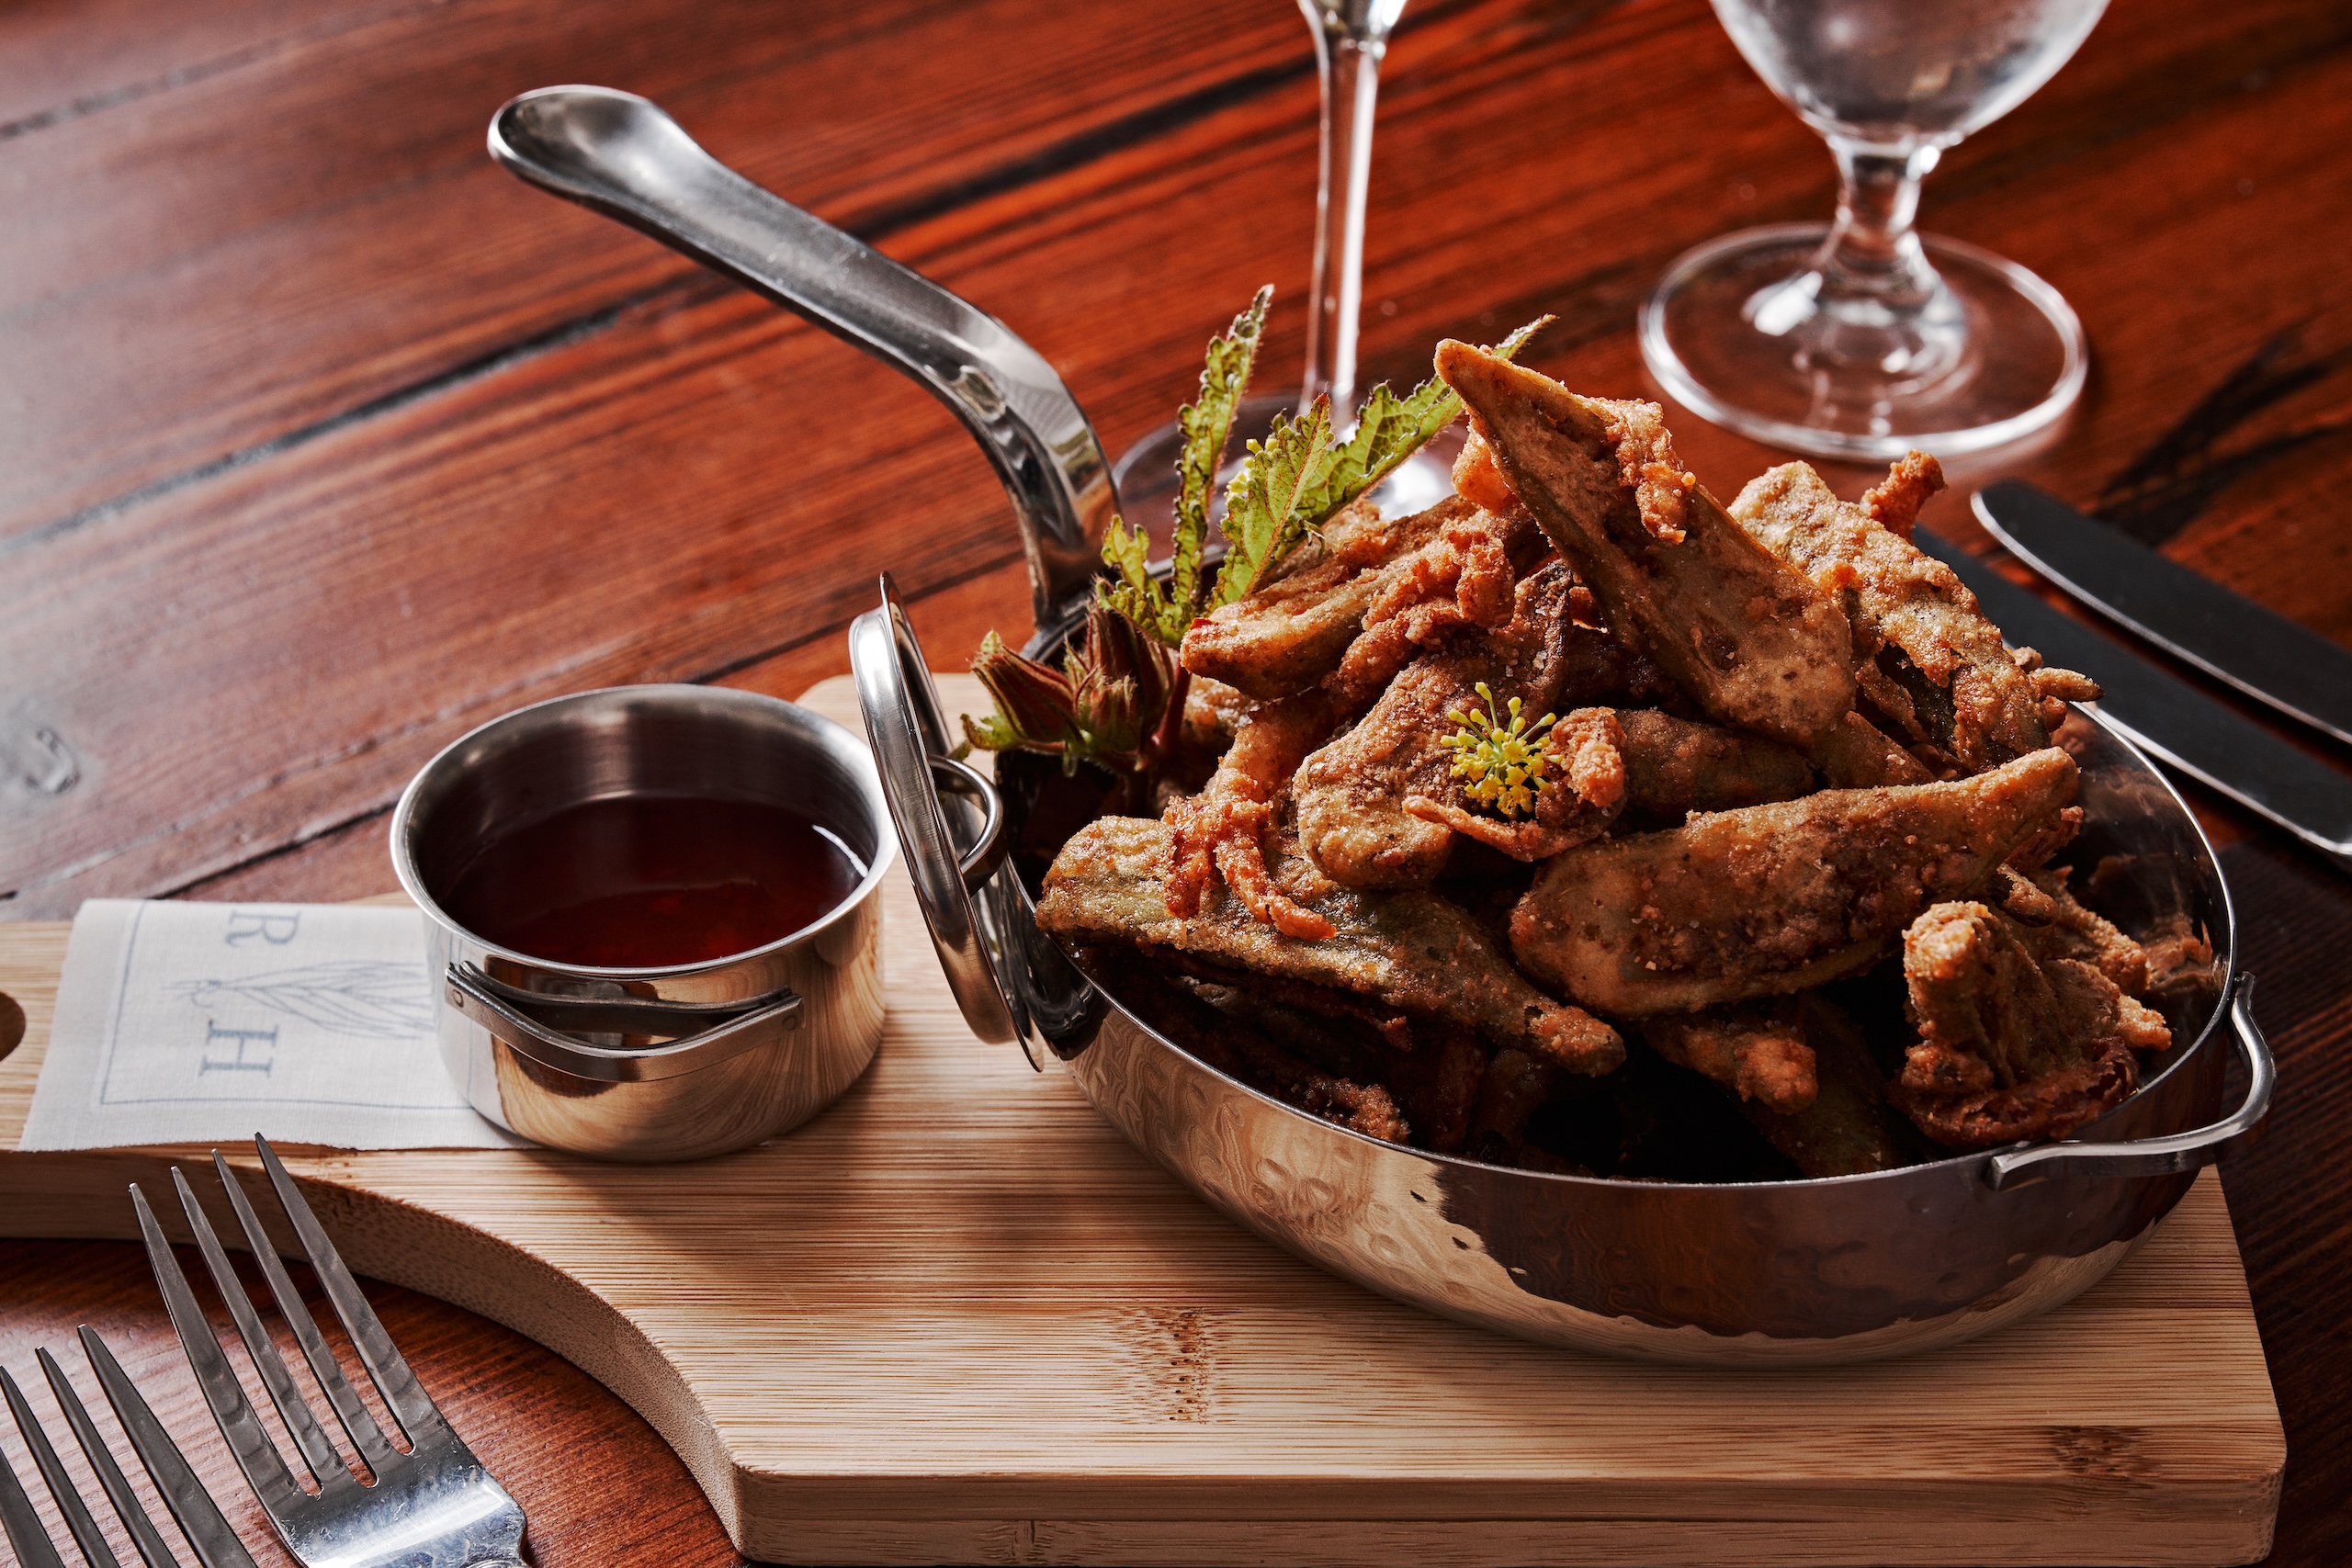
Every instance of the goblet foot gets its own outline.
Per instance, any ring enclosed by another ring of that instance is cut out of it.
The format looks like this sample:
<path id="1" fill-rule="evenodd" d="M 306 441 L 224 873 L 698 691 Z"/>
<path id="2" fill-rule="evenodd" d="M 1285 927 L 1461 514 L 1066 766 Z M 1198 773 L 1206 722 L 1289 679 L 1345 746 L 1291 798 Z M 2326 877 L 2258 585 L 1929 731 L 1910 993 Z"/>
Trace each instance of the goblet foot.
<path id="1" fill-rule="evenodd" d="M 1903 310 L 1824 289 L 1818 261 L 1830 230 L 1826 224 L 1790 224 L 1743 231 L 1690 250 L 1674 263 L 1641 309 L 1640 341 L 1645 362 L 1668 394 L 1710 421 L 1764 442 L 1826 458 L 1885 461 L 1916 446 L 1946 457 L 2018 440 L 2048 424 L 2073 404 L 2084 384 L 2087 354 L 2078 320 L 2057 290 L 2030 272 L 1987 251 L 1938 236 L 1919 237 L 1940 281 L 1930 297 Z"/>
<path id="2" fill-rule="evenodd" d="M 1182 435 L 1172 421 L 1148 433 L 1116 459 L 1112 471 L 1123 519 L 1130 527 L 1142 527 L 1163 548 L 1169 537 L 1178 484 L 1176 464 Z M 1398 517 L 1424 510 L 1453 493 L 1452 465 L 1463 446 L 1464 432 L 1460 422 L 1437 434 L 1387 477 L 1370 497 L 1385 517 Z M 1211 508 L 1212 517 L 1223 515 L 1223 491 L 1246 452 L 1245 441 L 1263 439 L 1276 415 L 1295 412 L 1298 395 L 1295 392 L 1245 399 L 1236 415 Z M 1222 539 L 1212 539 L 1212 547 L 1222 550 Z"/>

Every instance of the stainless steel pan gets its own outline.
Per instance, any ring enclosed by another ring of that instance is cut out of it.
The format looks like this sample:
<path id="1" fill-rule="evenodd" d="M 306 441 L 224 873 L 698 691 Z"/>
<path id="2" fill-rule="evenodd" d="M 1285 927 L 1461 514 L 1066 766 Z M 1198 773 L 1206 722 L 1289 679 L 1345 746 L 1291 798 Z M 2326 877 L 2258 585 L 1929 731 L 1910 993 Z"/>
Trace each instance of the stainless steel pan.
<path id="1" fill-rule="evenodd" d="M 883 605 L 852 626 L 852 658 L 886 793 L 944 968 L 976 1034 L 1060 1058 L 1091 1100 L 1132 1141 L 1221 1209 L 1273 1242 L 1346 1278 L 1434 1312 L 1538 1341 L 1603 1352 L 1714 1364 L 1802 1365 L 1867 1359 L 1955 1343 L 2064 1302 L 2112 1269 L 2178 1201 L 2197 1171 L 2249 1133 L 2267 1111 L 2273 1063 L 2251 1012 L 2251 977 L 2238 973 L 2230 899 L 2209 844 L 2170 786 L 2127 742 L 2086 716 L 2069 725 L 2089 819 L 2079 853 L 2120 857 L 2138 928 L 2177 915 L 2213 943 L 2218 985 L 2201 1002 L 2175 1004 L 2175 1044 L 2131 1101 L 2066 1143 L 1979 1153 L 1874 1176 L 1709 1187 L 1576 1178 L 1495 1167 L 1373 1141 L 1284 1106 L 1194 1060 L 1118 1000 L 1116 976 L 1090 977 L 1036 928 L 1027 891 L 1010 867 L 968 888 L 956 850 L 1009 814 L 982 781 L 935 768 L 952 740 L 921 649 L 886 577 Z M 908 369 L 958 411 L 1003 474 L 1030 555 L 1041 631 L 1031 651 L 1050 653 L 1074 633 L 1109 502 L 1098 442 L 1058 378 L 1003 328 L 922 279 L 719 167 L 650 103 L 601 88 L 555 88 L 514 100 L 492 121 L 492 152 L 524 177 L 642 228 Z M 2233 1056 L 2245 1066 L 2234 1110 L 2222 1109 Z"/>

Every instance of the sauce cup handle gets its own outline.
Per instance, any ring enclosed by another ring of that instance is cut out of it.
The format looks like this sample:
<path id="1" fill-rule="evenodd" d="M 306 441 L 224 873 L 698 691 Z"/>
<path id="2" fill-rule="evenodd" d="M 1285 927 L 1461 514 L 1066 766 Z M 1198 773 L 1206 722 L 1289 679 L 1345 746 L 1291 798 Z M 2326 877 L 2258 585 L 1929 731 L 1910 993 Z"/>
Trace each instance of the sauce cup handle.
<path id="1" fill-rule="evenodd" d="M 801 997 L 788 988 L 770 995 L 748 1010 L 651 1050 L 610 1050 L 593 1045 L 531 1016 L 510 998 L 510 993 L 469 964 L 451 963 L 445 973 L 446 998 L 457 1011 L 531 1061 L 576 1077 L 604 1082 L 652 1080 L 683 1076 L 760 1045 L 800 1025 Z M 640 1017 L 623 1005 L 549 998 L 548 1003 L 579 1011 L 605 1007 L 613 1016 L 583 1019 L 586 1023 L 610 1025 L 605 1032 L 662 1033 L 665 1024 L 680 1021 L 671 1005 L 650 1003 Z"/>
<path id="2" fill-rule="evenodd" d="M 2267 1116 L 2276 1084 L 2276 1060 L 2252 1012 L 2253 975 L 2239 976 L 2228 1011 L 2233 1032 L 2248 1070 L 2247 1091 L 2239 1108 L 2228 1117 L 2200 1128 L 2169 1135 L 2108 1144 L 2060 1143 L 1994 1155 L 1985 1167 L 1985 1180 L 1996 1190 L 2048 1176 L 2135 1177 L 2189 1172 L 2211 1163 L 2242 1145 Z"/>

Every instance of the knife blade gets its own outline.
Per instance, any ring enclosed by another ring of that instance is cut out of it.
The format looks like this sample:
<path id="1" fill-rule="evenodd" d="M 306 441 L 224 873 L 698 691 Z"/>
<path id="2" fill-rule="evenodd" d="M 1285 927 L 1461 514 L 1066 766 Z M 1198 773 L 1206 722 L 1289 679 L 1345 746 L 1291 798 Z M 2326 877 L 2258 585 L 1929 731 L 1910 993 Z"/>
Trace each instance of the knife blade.
<path id="1" fill-rule="evenodd" d="M 2005 480 L 1987 486 L 1975 498 L 1975 510 L 1988 530 L 2025 564 L 2087 606 L 2247 694 L 2338 739 L 2352 744 L 2352 652 L 2020 481 Z"/>
<path id="2" fill-rule="evenodd" d="M 2032 646 L 2052 664 L 2077 671 L 2100 682 L 2104 694 L 2096 706 L 2103 717 L 2147 753 L 2240 803 L 2352 871 L 2352 778 L 2330 769 L 2136 653 L 2066 615 L 1926 528 L 1915 528 L 1914 544 L 1951 567 L 2014 647 Z"/>

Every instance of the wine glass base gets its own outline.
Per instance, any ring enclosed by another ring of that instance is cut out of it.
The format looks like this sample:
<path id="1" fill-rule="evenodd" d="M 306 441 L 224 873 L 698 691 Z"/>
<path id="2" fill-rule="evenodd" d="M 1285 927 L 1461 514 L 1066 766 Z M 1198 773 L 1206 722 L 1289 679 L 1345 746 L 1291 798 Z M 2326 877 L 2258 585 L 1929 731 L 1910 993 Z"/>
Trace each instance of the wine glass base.
<path id="1" fill-rule="evenodd" d="M 1113 465 L 1113 479 L 1123 520 L 1131 527 L 1143 528 L 1163 547 L 1169 538 L 1178 486 L 1176 464 L 1182 435 L 1173 421 L 1153 430 L 1121 455 Z M 1385 517 L 1404 516 L 1424 510 L 1453 493 L 1451 467 L 1464 442 L 1460 421 L 1428 442 L 1375 487 L 1370 498 Z M 1263 438 L 1276 415 L 1295 412 L 1298 397 L 1294 393 L 1246 398 L 1237 412 L 1210 511 L 1213 518 L 1223 515 L 1223 488 L 1239 466 L 1248 440 Z"/>
<path id="2" fill-rule="evenodd" d="M 1943 457 L 1982 450 L 2021 439 L 2051 423 L 2076 400 L 2086 379 L 2087 355 L 2079 321 L 2058 292 L 2033 273 L 1987 251 L 1939 236 L 1920 236 L 1928 258 L 1944 281 L 1924 344 L 1885 353 L 1876 364 L 1836 352 L 1868 337 L 1868 331 L 1829 322 L 1814 305 L 1808 278 L 1829 231 L 1826 224 L 1788 224 L 1737 231 L 1688 252 L 1673 263 L 1640 310 L 1640 343 L 1645 363 L 1668 394 L 1709 421 L 1763 442 L 1828 459 L 1889 460 L 1916 446 Z"/>

